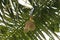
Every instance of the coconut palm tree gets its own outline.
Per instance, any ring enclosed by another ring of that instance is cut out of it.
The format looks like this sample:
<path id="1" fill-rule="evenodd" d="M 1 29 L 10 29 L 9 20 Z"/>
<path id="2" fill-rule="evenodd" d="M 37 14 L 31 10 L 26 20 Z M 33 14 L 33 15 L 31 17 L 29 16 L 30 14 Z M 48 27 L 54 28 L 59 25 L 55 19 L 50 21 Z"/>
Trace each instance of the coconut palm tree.
<path id="1" fill-rule="evenodd" d="M 60 0 L 29 0 L 29 1 L 33 7 L 34 9 L 31 15 L 29 15 L 31 11 L 31 9 L 30 8 L 26 8 L 26 7 L 20 4 L 19 4 L 17 0 L 0 0 L 0 40 L 47 40 L 47 38 L 44 34 L 44 33 L 48 35 L 50 39 L 51 38 L 53 40 L 55 40 L 54 36 L 55 36 L 59 39 L 57 40 L 60 40 L 59 36 L 54 32 L 59 32 L 60 17 Z"/>

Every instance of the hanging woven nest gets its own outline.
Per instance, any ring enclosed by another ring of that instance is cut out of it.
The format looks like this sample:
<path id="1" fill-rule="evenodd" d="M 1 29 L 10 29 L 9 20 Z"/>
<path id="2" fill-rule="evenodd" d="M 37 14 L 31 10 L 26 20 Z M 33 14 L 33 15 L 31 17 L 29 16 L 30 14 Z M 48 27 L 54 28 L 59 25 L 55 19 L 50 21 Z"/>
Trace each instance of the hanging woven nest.
<path id="1" fill-rule="evenodd" d="M 24 32 L 34 31 L 36 27 L 35 28 L 34 19 L 33 21 L 32 16 L 29 17 L 31 18 L 27 21 L 26 21 L 24 29 Z"/>

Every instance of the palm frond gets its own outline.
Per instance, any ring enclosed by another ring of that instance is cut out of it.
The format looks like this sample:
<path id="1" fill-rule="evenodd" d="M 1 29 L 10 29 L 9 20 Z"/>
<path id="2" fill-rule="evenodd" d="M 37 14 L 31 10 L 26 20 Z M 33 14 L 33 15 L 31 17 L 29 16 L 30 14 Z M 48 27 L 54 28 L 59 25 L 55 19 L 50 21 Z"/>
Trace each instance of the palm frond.
<path id="1" fill-rule="evenodd" d="M 6 39 L 13 40 L 39 40 L 37 39 L 44 40 L 42 39 L 46 40 L 46 38 L 44 34 L 45 33 L 51 38 L 54 40 L 55 40 L 54 35 L 53 37 L 52 33 L 60 40 L 60 39 L 56 33 L 54 32 L 59 32 L 60 16 L 60 6 L 59 3 L 60 5 L 60 0 L 29 0 L 31 4 L 34 8 L 33 14 L 33 18 L 35 23 L 36 29 L 33 31 L 29 31 L 28 33 L 24 33 L 23 29 L 24 31 L 25 22 L 30 19 L 28 18 L 30 17 L 29 14 L 29 11 L 32 9 L 28 9 L 23 6 L 19 4 L 17 0 L 0 0 L 0 39 L 3 40 L 8 40 Z"/>

